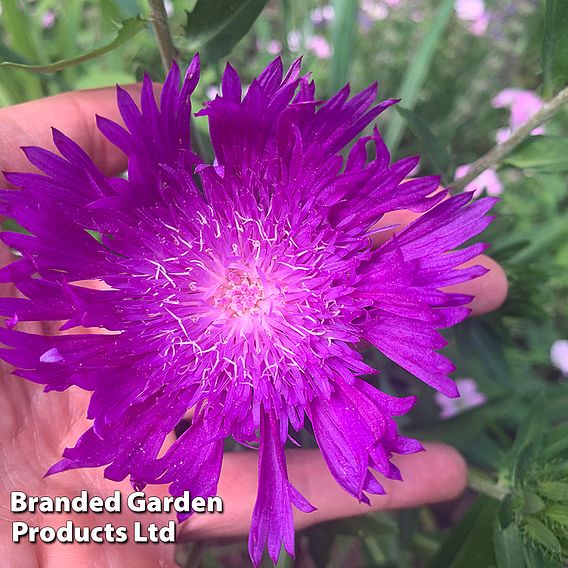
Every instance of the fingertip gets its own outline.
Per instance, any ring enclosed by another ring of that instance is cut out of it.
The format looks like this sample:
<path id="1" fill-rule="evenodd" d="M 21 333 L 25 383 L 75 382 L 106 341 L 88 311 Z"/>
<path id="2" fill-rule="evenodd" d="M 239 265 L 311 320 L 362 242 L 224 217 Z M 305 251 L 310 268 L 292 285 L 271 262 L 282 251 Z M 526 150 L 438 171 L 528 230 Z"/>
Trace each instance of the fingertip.
<path id="1" fill-rule="evenodd" d="M 440 485 L 440 490 L 438 494 L 438 501 L 445 501 L 454 499 L 460 496 L 465 490 L 467 486 L 467 479 L 468 475 L 467 464 L 460 452 L 453 447 L 442 443 L 429 443 L 424 445 L 427 452 L 434 455 L 435 460 L 433 464 L 442 477 Z"/>
<path id="2" fill-rule="evenodd" d="M 462 268 L 470 266 L 479 265 L 487 269 L 486 273 L 470 281 L 458 284 L 447 288 L 447 292 L 468 294 L 474 296 L 473 300 L 468 306 L 472 311 L 472 315 L 481 315 L 496 310 L 503 304 L 506 299 L 509 286 L 507 276 L 503 268 L 493 259 L 485 255 L 481 255 L 464 264 Z"/>

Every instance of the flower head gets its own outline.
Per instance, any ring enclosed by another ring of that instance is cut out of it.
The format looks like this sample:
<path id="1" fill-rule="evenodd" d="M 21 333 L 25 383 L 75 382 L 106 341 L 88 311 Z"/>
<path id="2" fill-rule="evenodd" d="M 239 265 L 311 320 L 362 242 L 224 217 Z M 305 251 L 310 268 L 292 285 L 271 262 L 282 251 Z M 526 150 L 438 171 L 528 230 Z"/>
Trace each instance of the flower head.
<path id="1" fill-rule="evenodd" d="M 2 240 L 22 256 L 0 272 L 0 281 L 13 281 L 25 297 L 0 299 L 0 312 L 11 319 L 7 329 L 0 329 L 3 358 L 17 367 L 17 375 L 59 391 L 74 385 L 92 392 L 88 415 L 94 424 L 48 473 L 74 468 L 105 466 L 105 477 L 118 481 L 128 476 L 134 484 L 168 483 L 171 494 L 214 495 L 219 477 L 226 436 L 259 450 L 259 487 L 250 536 L 250 556 L 258 565 L 265 545 L 275 561 L 282 543 L 293 554 L 292 505 L 305 512 L 313 509 L 288 480 L 283 444 L 309 420 L 321 451 L 336 481 L 359 501 L 368 502 L 367 494 L 384 492 L 374 472 L 400 480 L 390 456 L 420 451 L 419 442 L 399 436 L 393 417 L 409 411 L 415 399 L 391 397 L 370 385 L 362 376 L 375 373 L 355 347 L 362 339 L 371 343 L 391 359 L 448 397 L 459 395 L 449 375 L 454 366 L 436 351 L 446 343 L 437 330 L 465 319 L 471 297 L 441 290 L 484 274 L 482 266 L 458 267 L 484 250 L 482 243 L 453 251 L 488 225 L 491 197 L 469 204 L 469 193 L 447 198 L 435 176 L 404 180 L 419 160 L 411 157 L 393 163 L 377 129 L 355 142 L 346 159 L 341 152 L 395 100 L 375 104 L 376 85 L 350 98 L 347 86 L 325 103 L 315 99 L 315 86 L 296 61 L 284 76 L 280 58 L 272 62 L 243 94 L 238 73 L 229 65 L 224 74 L 220 93 L 197 114 L 207 117 L 215 161 L 206 165 L 190 146 L 191 95 L 199 79 L 199 58 L 194 58 L 180 87 L 180 69 L 174 65 L 163 87 L 158 107 L 149 78 L 143 81 L 140 110 L 125 90 L 118 88 L 118 104 L 127 129 L 98 116 L 99 129 L 128 156 L 128 179 L 106 177 L 77 145 L 58 130 L 52 135 L 60 156 L 34 146 L 25 149 L 28 158 L 44 174 L 10 173 L 7 179 L 21 190 L 3 191 L 1 212 L 15 218 L 30 234 L 3 232 Z M 371 245 L 372 226 L 387 212 L 406 208 L 425 214 L 375 249 Z M 63 321 L 61 328 L 98 327 L 111 333 L 43 336 L 18 331 L 18 321 Z M 165 437 L 192 407 L 195 413 L 190 428 L 158 458 Z M 376 157 L 369 161 L 367 146 L 373 146 Z M 85 279 L 105 285 L 85 287 Z"/>

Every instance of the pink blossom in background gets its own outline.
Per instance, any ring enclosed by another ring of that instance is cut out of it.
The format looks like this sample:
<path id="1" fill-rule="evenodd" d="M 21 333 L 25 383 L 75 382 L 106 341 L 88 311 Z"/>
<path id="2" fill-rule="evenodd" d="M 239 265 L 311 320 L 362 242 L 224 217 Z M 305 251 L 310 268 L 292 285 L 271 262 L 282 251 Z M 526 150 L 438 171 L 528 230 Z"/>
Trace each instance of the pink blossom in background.
<path id="1" fill-rule="evenodd" d="M 308 39 L 307 46 L 310 51 L 319 59 L 328 59 L 332 53 L 332 49 L 325 37 L 321 35 L 314 35 Z"/>
<path id="2" fill-rule="evenodd" d="M 424 21 L 424 13 L 421 9 L 416 9 L 411 12 L 411 18 L 414 22 L 419 23 L 423 21 Z"/>
<path id="3" fill-rule="evenodd" d="M 282 45 L 280 41 L 276 40 L 272 40 L 270 41 L 269 41 L 266 47 L 267 52 L 271 55 L 278 55 L 281 53 L 282 49 Z"/>
<path id="4" fill-rule="evenodd" d="M 219 88 L 218 86 L 214 85 L 210 85 L 206 87 L 205 92 L 208 99 L 211 100 L 215 99 L 219 94 L 220 93 Z"/>
<path id="5" fill-rule="evenodd" d="M 295 30 L 291 30 L 288 34 L 287 39 L 288 47 L 292 52 L 296 52 L 299 50 L 301 43 L 301 35 L 299 31 Z"/>
<path id="6" fill-rule="evenodd" d="M 554 365 L 559 368 L 563 375 L 568 376 L 568 340 L 561 339 L 554 342 L 551 348 L 550 355 L 551 360 Z"/>
<path id="7" fill-rule="evenodd" d="M 44 29 L 49 29 L 53 27 L 55 23 L 56 19 L 55 13 L 51 10 L 47 10 L 42 14 L 41 19 L 41 27 Z"/>
<path id="8" fill-rule="evenodd" d="M 487 397 L 478 390 L 476 381 L 471 378 L 462 378 L 455 381 L 461 398 L 449 398 L 437 392 L 434 396 L 435 401 L 441 409 L 440 416 L 441 419 L 448 419 L 459 414 L 465 410 L 482 405 L 487 401 Z"/>
<path id="9" fill-rule="evenodd" d="M 517 89 L 504 89 L 495 96 L 492 101 L 493 108 L 508 108 L 511 110 L 510 123 L 508 128 L 499 129 L 496 135 L 497 142 L 501 143 L 508 139 L 511 135 L 513 131 L 524 125 L 531 118 L 543 107 L 543 100 L 535 93 L 529 90 Z M 532 132 L 533 135 L 539 135 L 545 132 L 544 127 L 537 127 Z"/>
<path id="10" fill-rule="evenodd" d="M 456 0 L 455 5 L 455 9 L 457 17 L 466 23 L 469 31 L 474 35 L 481 36 L 485 34 L 490 23 L 491 13 L 486 10 L 485 3 L 483 0 Z"/>
<path id="11" fill-rule="evenodd" d="M 333 6 L 329 5 L 325 5 L 320 7 L 317 7 L 311 12 L 310 17 L 311 20 L 314 25 L 321 25 L 333 21 L 335 14 Z"/>
<path id="12" fill-rule="evenodd" d="M 484 16 L 486 12 L 485 4 L 484 0 L 456 0 L 455 7 L 456 14 L 461 20 L 470 21 L 478 20 Z"/>
<path id="13" fill-rule="evenodd" d="M 385 2 L 374 0 L 362 0 L 360 6 L 363 13 L 369 19 L 374 21 L 378 21 L 385 20 L 389 14 L 389 10 Z"/>
<path id="14" fill-rule="evenodd" d="M 465 186 L 465 191 L 474 191 L 474 197 L 477 197 L 485 191 L 488 195 L 497 196 L 503 192 L 503 186 L 495 170 L 491 169 L 487 169 L 474 180 Z M 462 165 L 457 168 L 455 174 L 456 179 L 463 177 L 470 171 L 472 165 L 466 164 L 467 165 Z"/>

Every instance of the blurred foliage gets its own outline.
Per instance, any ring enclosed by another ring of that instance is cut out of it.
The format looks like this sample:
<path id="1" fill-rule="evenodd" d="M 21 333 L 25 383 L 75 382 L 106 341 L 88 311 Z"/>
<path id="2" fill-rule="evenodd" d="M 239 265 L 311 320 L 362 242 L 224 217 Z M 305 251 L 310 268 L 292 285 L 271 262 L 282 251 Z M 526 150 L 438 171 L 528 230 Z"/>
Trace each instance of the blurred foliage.
<path id="1" fill-rule="evenodd" d="M 563 109 L 547 124 L 544 134 L 530 138 L 500 164 L 498 173 L 504 188 L 497 210 L 498 219 L 482 238 L 493 245 L 489 253 L 503 265 L 511 282 L 508 299 L 497 312 L 466 321 L 448 333 L 447 353 L 457 365 L 456 377 L 473 377 L 489 401 L 443 422 L 430 389 L 373 351 L 367 354 L 368 361 L 382 370 L 379 386 L 390 393 L 419 395 L 421 403 L 399 423 L 408 435 L 450 442 L 464 454 L 472 471 L 470 490 L 456 503 L 329 523 L 302 532 L 298 538 L 297 566 L 337 566 L 463 568 L 545 568 L 565 565 L 568 545 L 568 384 L 550 359 L 552 342 L 568 336 L 568 113 Z M 184 65 L 198 48 L 206 63 L 196 97 L 197 105 L 215 95 L 227 55 L 247 84 L 278 52 L 287 64 L 304 53 L 304 68 L 312 73 L 323 99 L 348 79 L 355 91 L 378 79 L 382 98 L 402 97 L 401 108 L 384 114 L 379 124 L 396 148 L 393 158 L 422 153 L 421 174 L 441 173 L 445 182 L 453 179 L 456 166 L 473 162 L 494 145 L 497 130 L 507 126 L 508 110 L 493 108 L 492 98 L 504 88 L 533 90 L 548 99 L 568 82 L 567 3 L 563 0 L 486 0 L 490 16 L 486 32 L 477 36 L 455 14 L 453 2 L 430 0 L 370 0 L 329 2 L 280 0 L 171 0 L 167 5 L 173 37 Z M 135 82 L 146 69 L 157 81 L 164 77 L 144 0 L 0 0 L 0 59 L 22 66 L 37 66 L 38 72 L 0 65 L 0 107 L 64 91 Z M 248 566 L 245 541 L 180 546 L 178 560 L 181 566 Z M 302 434 L 302 445 L 315 445 L 309 433 Z M 295 562 L 283 555 L 278 566 L 292 566 Z"/>

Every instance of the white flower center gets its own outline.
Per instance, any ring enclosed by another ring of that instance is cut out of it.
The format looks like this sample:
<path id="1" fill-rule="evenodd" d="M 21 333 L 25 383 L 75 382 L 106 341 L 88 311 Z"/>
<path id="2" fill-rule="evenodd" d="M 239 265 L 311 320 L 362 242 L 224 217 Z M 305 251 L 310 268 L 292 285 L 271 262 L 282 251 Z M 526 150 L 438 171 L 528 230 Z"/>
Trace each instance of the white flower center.
<path id="1" fill-rule="evenodd" d="M 254 314 L 261 310 L 265 296 L 265 291 L 262 283 L 259 278 L 252 277 L 251 275 L 235 269 L 229 269 L 227 273 L 226 281 L 220 285 L 215 294 L 214 301 L 214 305 L 223 309 L 230 315 L 234 317 L 241 317 Z"/>

